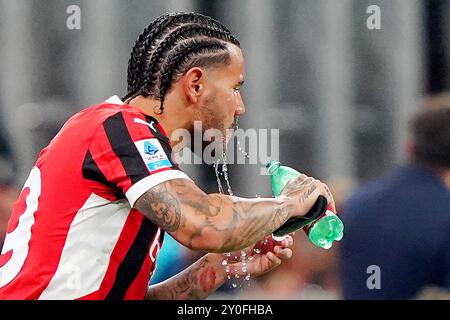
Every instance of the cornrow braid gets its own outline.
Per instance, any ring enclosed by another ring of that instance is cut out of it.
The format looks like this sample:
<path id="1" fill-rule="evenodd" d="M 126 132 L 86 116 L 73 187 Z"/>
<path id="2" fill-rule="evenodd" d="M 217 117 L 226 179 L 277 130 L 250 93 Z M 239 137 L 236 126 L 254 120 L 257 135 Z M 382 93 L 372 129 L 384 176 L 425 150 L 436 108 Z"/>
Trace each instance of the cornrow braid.
<path id="1" fill-rule="evenodd" d="M 181 72 L 182 67 L 186 67 L 186 65 L 193 56 L 200 56 L 206 53 L 210 54 L 212 53 L 216 53 L 216 57 L 209 57 L 209 64 L 220 62 L 223 62 L 223 55 L 217 55 L 218 51 L 226 54 L 225 59 L 229 58 L 226 45 L 220 41 L 213 39 L 209 39 L 207 40 L 195 40 L 184 43 L 181 44 L 179 49 L 168 57 L 167 61 L 169 61 L 165 68 L 161 76 L 159 93 L 160 101 L 160 111 L 162 112 L 166 93 L 170 90 L 174 77 Z M 193 62 L 188 67 L 194 67 Z"/>
<path id="2" fill-rule="evenodd" d="M 128 64 L 127 78 L 128 86 L 128 92 L 131 93 L 137 89 L 141 80 L 139 77 L 140 71 L 143 67 L 146 58 L 145 57 L 150 46 L 154 41 L 156 36 L 158 35 L 161 29 L 162 23 L 165 20 L 170 16 L 167 14 L 159 17 L 147 27 L 144 30 L 139 36 L 134 45 Z"/>
<path id="3" fill-rule="evenodd" d="M 146 70 L 148 66 L 149 55 L 153 55 L 153 50 L 150 50 L 155 44 L 162 34 L 167 33 L 168 30 L 175 25 L 183 23 L 208 23 L 223 31 L 223 32 L 230 33 L 230 31 L 216 20 L 200 14 L 186 13 L 175 13 L 173 14 L 166 14 L 159 17 L 146 28 L 144 30 L 138 38 L 133 48 L 128 65 L 128 74 L 127 78 L 128 86 L 128 93 L 123 99 L 127 99 L 136 94 L 140 87 L 142 87 L 145 78 L 142 70 Z"/>
<path id="4" fill-rule="evenodd" d="M 131 99 L 139 95 L 156 97 L 161 100 L 161 113 L 165 96 L 171 87 L 171 83 L 163 83 L 163 75 L 166 81 L 174 81 L 175 77 L 187 69 L 180 68 L 189 65 L 183 57 L 181 64 L 174 69 L 170 59 L 178 55 L 182 56 L 181 50 L 191 52 L 184 58 L 195 59 L 195 55 L 202 55 L 207 53 L 213 56 L 215 51 L 221 51 L 222 55 L 227 53 L 225 43 L 230 43 L 240 47 L 239 41 L 231 34 L 230 30 L 215 19 L 196 13 L 176 13 L 162 15 L 149 25 L 138 38 L 133 48 L 128 64 L 127 80 L 128 84 L 128 92 L 123 99 Z M 221 42 L 221 46 L 217 45 L 202 49 L 189 51 L 187 45 L 198 45 L 200 40 Z M 211 63 L 207 59 L 202 62 Z M 179 42 L 184 43 L 181 47 Z M 223 55 L 220 60 L 224 61 Z"/>

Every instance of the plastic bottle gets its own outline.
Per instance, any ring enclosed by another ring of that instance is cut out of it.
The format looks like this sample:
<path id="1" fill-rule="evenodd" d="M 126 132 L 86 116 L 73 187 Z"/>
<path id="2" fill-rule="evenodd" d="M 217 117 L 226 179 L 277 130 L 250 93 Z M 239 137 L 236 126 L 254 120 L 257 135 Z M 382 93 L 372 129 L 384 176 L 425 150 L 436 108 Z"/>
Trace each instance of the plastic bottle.
<path id="1" fill-rule="evenodd" d="M 343 235 L 344 225 L 337 215 L 333 212 L 331 207 L 327 206 L 327 201 L 325 197 L 319 196 L 316 202 L 307 214 L 302 217 L 291 218 L 282 226 L 273 233 L 273 235 L 279 237 L 302 228 L 306 233 L 313 244 L 324 249 L 329 249 L 332 245 L 333 241 L 338 241 L 342 239 Z M 271 177 L 272 192 L 275 197 L 279 196 L 281 192 L 284 188 L 288 181 L 299 176 L 299 172 L 287 166 L 282 166 L 280 162 L 276 161 L 272 161 L 267 166 L 268 172 Z"/>

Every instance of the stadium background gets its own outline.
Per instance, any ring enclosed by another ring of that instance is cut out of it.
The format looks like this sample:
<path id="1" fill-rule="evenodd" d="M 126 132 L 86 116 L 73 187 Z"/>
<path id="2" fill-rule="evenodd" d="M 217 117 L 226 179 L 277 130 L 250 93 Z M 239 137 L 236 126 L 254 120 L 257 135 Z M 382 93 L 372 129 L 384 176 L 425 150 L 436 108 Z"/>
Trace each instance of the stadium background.
<path id="1" fill-rule="evenodd" d="M 33 165 L 37 154 L 55 134 L 71 114 L 116 94 L 122 97 L 125 93 L 128 55 L 137 36 L 148 23 L 160 14 L 171 11 L 195 11 L 215 17 L 226 24 L 240 39 L 246 60 L 246 84 L 242 90 L 248 111 L 240 123 L 242 128 L 280 128 L 280 158 L 282 162 L 330 183 L 339 205 L 361 183 L 386 173 L 397 164 L 405 160 L 405 140 L 407 136 L 407 123 L 425 95 L 450 90 L 450 0 L 282 0 L 234 0 L 222 1 L 200 0 L 78 0 L 0 0 L 0 238 L 4 235 L 11 204 Z M 341 297 L 338 273 L 337 246 L 328 252 L 314 248 L 302 234 L 298 234 L 293 261 L 275 272 L 251 283 L 250 287 L 238 292 L 228 286 L 219 291 L 216 296 L 228 295 L 244 297 L 333 299 Z M 260 175 L 259 165 L 231 165 L 230 176 L 235 194 L 243 196 L 270 195 L 268 178 Z M 173 243 L 162 253 L 173 268 L 162 271 L 161 279 L 181 268 L 199 255 L 178 247 Z M 217 192 L 213 168 L 203 165 L 192 165 L 183 167 L 207 192 Z M 370 15 L 366 10 L 372 4 L 381 8 L 381 30 L 370 30 L 365 23 Z M 72 4 L 80 7 L 81 29 L 67 29 L 67 9 Z"/>

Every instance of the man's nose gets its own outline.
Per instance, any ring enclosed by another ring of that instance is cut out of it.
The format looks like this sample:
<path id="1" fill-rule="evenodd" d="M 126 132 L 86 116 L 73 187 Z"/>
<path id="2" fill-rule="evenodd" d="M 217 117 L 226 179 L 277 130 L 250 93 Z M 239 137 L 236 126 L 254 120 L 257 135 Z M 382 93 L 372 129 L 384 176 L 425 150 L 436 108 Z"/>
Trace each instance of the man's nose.
<path id="1" fill-rule="evenodd" d="M 239 94 L 239 97 L 236 110 L 235 113 L 235 115 L 240 116 L 244 114 L 245 112 L 245 106 L 243 100 L 240 96 Z"/>

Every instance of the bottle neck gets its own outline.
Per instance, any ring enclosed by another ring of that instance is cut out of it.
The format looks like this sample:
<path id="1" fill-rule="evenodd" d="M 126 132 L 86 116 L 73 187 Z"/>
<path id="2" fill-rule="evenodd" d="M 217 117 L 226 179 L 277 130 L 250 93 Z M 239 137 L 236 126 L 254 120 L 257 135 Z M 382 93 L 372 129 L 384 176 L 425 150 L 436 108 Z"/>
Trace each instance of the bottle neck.
<path id="1" fill-rule="evenodd" d="M 268 174 L 271 175 L 275 174 L 278 170 L 281 165 L 282 164 L 278 161 L 271 161 L 268 165 Z"/>

